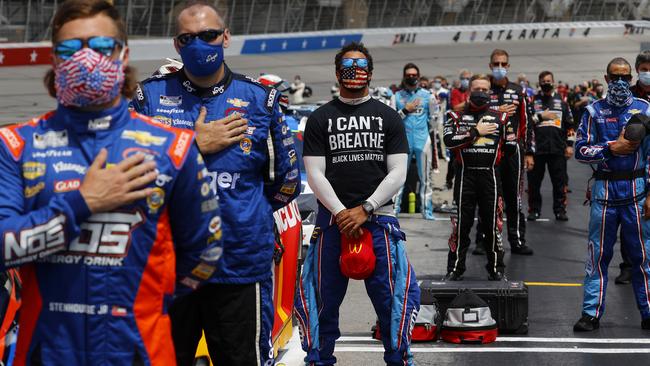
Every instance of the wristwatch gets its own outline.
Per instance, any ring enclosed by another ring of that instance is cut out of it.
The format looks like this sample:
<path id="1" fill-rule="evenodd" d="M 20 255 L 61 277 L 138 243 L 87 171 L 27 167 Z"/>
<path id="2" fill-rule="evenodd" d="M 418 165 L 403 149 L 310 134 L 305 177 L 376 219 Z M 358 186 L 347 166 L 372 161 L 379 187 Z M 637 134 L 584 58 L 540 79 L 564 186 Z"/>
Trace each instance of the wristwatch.
<path id="1" fill-rule="evenodd" d="M 373 214 L 374 210 L 374 206 L 368 201 L 364 201 L 362 204 L 362 207 L 363 209 L 369 216 Z"/>

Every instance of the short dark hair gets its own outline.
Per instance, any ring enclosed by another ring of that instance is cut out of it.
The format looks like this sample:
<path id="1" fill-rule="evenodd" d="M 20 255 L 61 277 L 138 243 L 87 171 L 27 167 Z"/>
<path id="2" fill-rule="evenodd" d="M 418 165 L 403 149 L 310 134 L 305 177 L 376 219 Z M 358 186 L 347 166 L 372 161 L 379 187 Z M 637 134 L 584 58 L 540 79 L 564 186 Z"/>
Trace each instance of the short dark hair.
<path id="1" fill-rule="evenodd" d="M 60 5 L 53 17 L 52 22 L 52 31 L 51 40 L 54 45 L 58 40 L 58 34 L 61 28 L 67 23 L 78 19 L 91 18 L 100 14 L 105 15 L 111 19 L 116 27 L 118 32 L 118 38 L 124 41 L 126 45 L 128 41 L 127 36 L 126 25 L 121 16 L 117 8 L 112 5 L 109 1 L 103 0 L 67 0 Z M 135 69 L 128 65 L 125 69 L 125 80 L 121 92 L 124 97 L 131 98 L 134 96 L 137 83 L 137 74 Z M 55 74 L 53 69 L 49 69 L 44 78 L 44 83 L 50 96 L 56 97 L 55 80 Z"/>
<path id="2" fill-rule="evenodd" d="M 198 0 L 187 0 L 181 4 L 176 10 L 175 23 L 175 27 L 178 32 L 179 17 L 181 13 L 186 10 L 192 7 L 197 6 L 202 6 L 207 7 L 215 11 L 216 14 L 223 24 L 223 28 L 227 28 L 227 25 L 221 14 L 217 8 L 214 4 L 214 1 Z"/>
<path id="3" fill-rule="evenodd" d="M 418 76 L 420 75 L 420 71 L 418 66 L 413 63 L 410 63 L 410 62 L 406 64 L 403 69 L 403 75 L 405 75 L 406 70 L 411 69 L 416 69 L 417 71 Z"/>
<path id="4" fill-rule="evenodd" d="M 631 72 L 632 68 L 630 64 L 625 58 L 621 57 L 616 57 L 610 61 L 607 65 L 607 69 L 606 70 L 607 74 L 609 74 L 611 66 L 614 65 L 627 65 L 630 69 Z"/>
<path id="5" fill-rule="evenodd" d="M 343 56 L 348 52 L 353 51 L 357 51 L 363 53 L 368 61 L 368 71 L 371 72 L 373 71 L 373 61 L 372 57 L 367 49 L 362 42 L 354 42 L 354 41 L 342 47 L 335 57 L 335 67 L 338 71 L 340 68 Z"/>
<path id="6" fill-rule="evenodd" d="M 422 76 L 418 79 L 421 81 L 429 81 L 429 80 L 426 76 Z"/>
<path id="7" fill-rule="evenodd" d="M 638 70 L 639 66 L 643 63 L 650 63 L 650 50 L 644 50 L 637 55 L 635 63 L 635 69 Z"/>
<path id="8" fill-rule="evenodd" d="M 509 63 L 509 56 L 508 52 L 502 49 L 494 49 L 491 54 L 490 57 L 490 61 L 491 63 L 495 55 L 496 56 L 506 56 L 506 57 Z"/>
<path id="9" fill-rule="evenodd" d="M 542 80 L 544 78 L 549 75 L 552 77 L 552 78 L 554 82 L 554 77 L 553 73 L 547 70 L 540 72 L 539 77 L 538 75 L 538 80 Z"/>
<path id="10" fill-rule="evenodd" d="M 491 82 L 489 77 L 485 74 L 474 74 L 470 79 L 469 84 L 470 88 L 474 80 L 483 80 L 488 81 L 488 82 L 491 86 Z"/>

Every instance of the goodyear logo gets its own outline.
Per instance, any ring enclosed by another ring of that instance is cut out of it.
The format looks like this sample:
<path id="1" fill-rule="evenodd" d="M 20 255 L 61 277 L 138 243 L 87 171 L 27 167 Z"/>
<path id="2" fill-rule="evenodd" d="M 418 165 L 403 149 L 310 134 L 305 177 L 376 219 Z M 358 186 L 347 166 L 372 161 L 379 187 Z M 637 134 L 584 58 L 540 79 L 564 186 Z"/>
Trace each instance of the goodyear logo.
<path id="1" fill-rule="evenodd" d="M 38 162 L 26 162 L 22 164 L 23 176 L 25 179 L 32 180 L 36 179 L 44 175 L 46 171 L 46 165 L 42 163 Z"/>
<path id="2" fill-rule="evenodd" d="M 166 140 L 166 137 L 155 136 L 150 133 L 146 131 L 128 130 L 124 130 L 121 136 L 124 139 L 133 140 L 138 144 L 146 147 L 154 145 L 159 146 L 163 145 Z"/>

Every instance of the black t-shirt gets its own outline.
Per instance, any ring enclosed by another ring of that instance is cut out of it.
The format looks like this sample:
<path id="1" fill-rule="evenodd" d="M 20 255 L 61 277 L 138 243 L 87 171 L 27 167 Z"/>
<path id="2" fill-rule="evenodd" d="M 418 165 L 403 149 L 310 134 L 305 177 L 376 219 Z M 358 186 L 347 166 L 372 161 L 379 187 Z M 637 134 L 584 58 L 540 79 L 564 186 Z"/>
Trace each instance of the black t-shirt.
<path id="1" fill-rule="evenodd" d="M 316 109 L 308 119 L 304 135 L 304 156 L 323 156 L 327 159 L 325 176 L 332 186 L 339 200 L 348 208 L 356 207 L 369 198 L 387 174 L 386 156 L 390 154 L 408 153 L 408 144 L 403 123 L 396 111 L 379 101 L 372 99 L 358 105 L 348 105 L 336 99 Z"/>

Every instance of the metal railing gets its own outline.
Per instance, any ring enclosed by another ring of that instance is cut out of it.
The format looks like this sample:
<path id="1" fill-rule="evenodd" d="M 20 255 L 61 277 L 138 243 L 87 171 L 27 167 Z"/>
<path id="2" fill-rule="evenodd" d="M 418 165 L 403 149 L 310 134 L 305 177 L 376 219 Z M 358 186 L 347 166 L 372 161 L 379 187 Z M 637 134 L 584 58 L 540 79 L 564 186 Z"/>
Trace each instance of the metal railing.
<path id="1" fill-rule="evenodd" d="M 617 20 L 637 20 L 650 16 L 650 0 L 434 0 L 220 0 L 214 0 L 213 4 L 217 7 L 233 33 L 237 35 L 326 30 L 352 28 L 412 27 L 421 26 L 518 23 L 560 21 Z M 0 42 L 40 41 L 49 39 L 51 18 L 62 0 L 0 0 Z M 131 38 L 168 37 L 174 33 L 174 23 L 181 0 L 113 0 L 124 16 Z"/>

